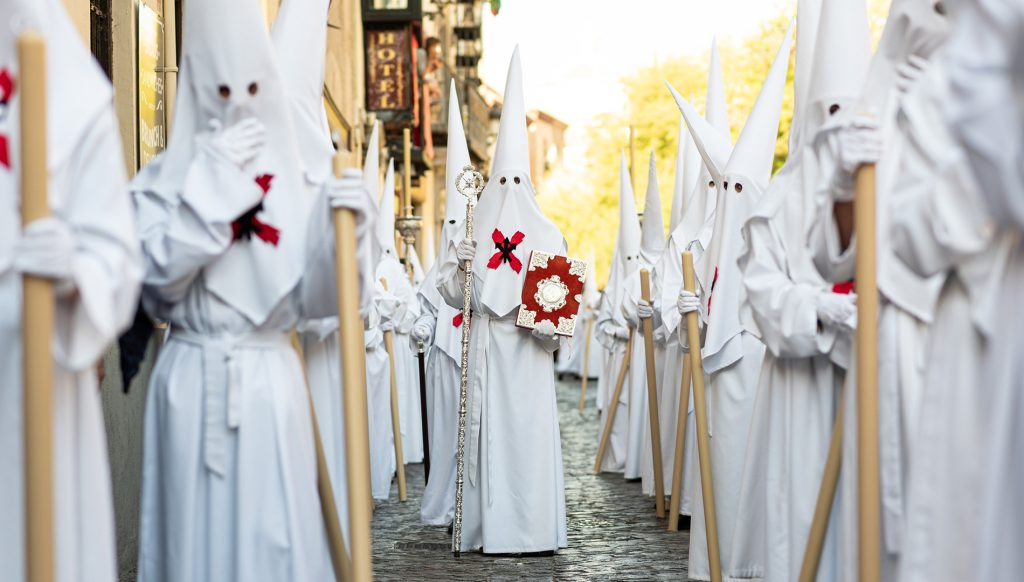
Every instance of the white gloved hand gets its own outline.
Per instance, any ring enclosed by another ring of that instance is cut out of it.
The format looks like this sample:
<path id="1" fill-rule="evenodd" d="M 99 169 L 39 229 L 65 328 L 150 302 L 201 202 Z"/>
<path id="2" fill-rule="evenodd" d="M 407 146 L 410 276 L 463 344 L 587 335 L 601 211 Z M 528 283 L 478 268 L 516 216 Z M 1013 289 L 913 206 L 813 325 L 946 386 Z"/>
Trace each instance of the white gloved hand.
<path id="1" fill-rule="evenodd" d="M 475 258 L 477 242 L 470 239 L 463 239 L 458 245 L 456 251 L 456 255 L 460 263 L 471 262 Z"/>
<path id="2" fill-rule="evenodd" d="M 376 211 L 376 205 L 362 183 L 362 172 L 357 169 L 345 169 L 340 179 L 332 176 L 327 179 L 324 185 L 325 193 L 329 204 L 332 209 L 337 209 L 341 208 L 351 210 L 356 214 L 357 238 L 362 236 L 375 217 Z"/>
<path id="3" fill-rule="evenodd" d="M 825 292 L 818 296 L 816 302 L 817 319 L 824 325 L 850 331 L 855 327 L 856 307 L 856 294 L 839 294 L 831 292 Z"/>
<path id="4" fill-rule="evenodd" d="M 882 138 L 877 122 L 870 118 L 862 116 L 854 118 L 838 132 L 838 165 L 832 191 L 835 200 L 845 202 L 851 201 L 853 197 L 854 175 L 860 166 L 879 162 L 882 152 Z"/>
<path id="5" fill-rule="evenodd" d="M 60 296 L 68 294 L 74 289 L 73 276 L 73 264 L 75 249 L 74 237 L 70 228 L 64 221 L 52 216 L 29 223 L 14 244 L 12 266 L 16 272 L 53 280 L 56 293 Z"/>
<path id="6" fill-rule="evenodd" d="M 926 74 L 930 67 L 930 61 L 920 56 L 911 54 L 908 57 L 907 61 L 900 64 L 896 67 L 897 78 L 895 83 L 900 94 L 907 94 L 916 84 Z"/>
<path id="7" fill-rule="evenodd" d="M 654 313 L 653 305 L 649 302 L 642 299 L 638 301 L 637 308 L 637 314 L 640 319 L 648 319 L 653 317 Z"/>
<path id="8" fill-rule="evenodd" d="M 266 130 L 263 124 L 255 118 L 247 118 L 227 128 L 223 128 L 219 120 L 214 119 L 209 122 L 209 133 L 201 137 L 205 142 L 202 147 L 214 155 L 241 169 L 253 161 L 262 151 L 266 144 Z"/>
<path id="9" fill-rule="evenodd" d="M 432 331 L 429 325 L 425 323 L 416 323 L 411 332 L 411 336 L 416 342 L 425 343 L 429 343 Z"/>
<path id="10" fill-rule="evenodd" d="M 628 328 L 623 326 L 614 326 L 612 329 L 612 335 L 617 339 L 625 341 L 629 339 L 630 332 Z"/>
<path id="11" fill-rule="evenodd" d="M 389 332 L 395 329 L 394 323 L 388 320 L 382 320 L 379 325 L 382 332 Z"/>
<path id="12" fill-rule="evenodd" d="M 700 299 L 695 293 L 682 288 L 677 299 L 677 309 L 680 314 L 685 317 L 688 313 L 697 312 L 699 313 L 702 307 Z"/>
<path id="13" fill-rule="evenodd" d="M 554 338 L 556 329 L 554 324 L 548 320 L 544 320 L 539 323 L 536 326 L 531 332 L 534 337 L 543 340 L 550 340 Z"/>

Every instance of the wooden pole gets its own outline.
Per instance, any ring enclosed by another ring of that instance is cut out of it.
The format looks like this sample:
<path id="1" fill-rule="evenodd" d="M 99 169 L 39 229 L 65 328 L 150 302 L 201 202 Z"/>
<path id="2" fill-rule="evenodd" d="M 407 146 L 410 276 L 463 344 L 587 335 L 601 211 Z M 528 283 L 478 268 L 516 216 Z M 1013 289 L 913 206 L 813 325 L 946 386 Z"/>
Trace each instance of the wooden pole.
<path id="1" fill-rule="evenodd" d="M 881 569 L 878 395 L 878 293 L 876 273 L 876 202 L 875 195 L 876 173 L 874 164 L 861 166 L 856 175 L 856 195 L 854 218 L 856 233 L 856 257 L 855 279 L 857 283 L 858 324 L 856 333 L 857 369 L 858 488 L 859 533 L 858 537 L 859 559 L 859 581 L 864 582 L 879 581 Z"/>
<path id="2" fill-rule="evenodd" d="M 693 387 L 699 464 L 705 516 L 705 522 L 711 582 L 721 582 L 722 576 L 711 464 L 706 400 L 705 395 L 701 349 L 698 325 L 698 314 L 690 311 L 687 315 L 687 330 Z M 692 253 L 685 251 L 682 255 L 685 290 L 692 292 L 696 290 Z"/>
<path id="3" fill-rule="evenodd" d="M 365 356 L 365 334 L 360 314 L 359 270 L 356 235 L 356 216 L 353 210 L 340 208 L 333 211 L 333 217 L 336 254 L 336 279 L 338 298 L 340 355 L 344 402 L 346 468 L 347 482 L 352 581 L 367 582 L 373 579 L 371 540 L 372 498 L 371 494 Z M 334 172 L 337 177 L 343 176 L 344 155 L 340 153 L 334 157 Z M 353 178 L 361 174 L 353 170 L 344 172 Z"/>
<path id="4" fill-rule="evenodd" d="M 675 451 L 673 469 L 673 478 L 669 516 L 668 531 L 678 531 L 678 526 L 682 495 L 682 488 L 688 405 L 690 397 L 691 375 L 691 365 L 689 355 L 684 355 L 677 420 L 677 428 L 675 442 Z"/>
<path id="5" fill-rule="evenodd" d="M 317 488 L 331 559 L 336 582 L 348 582 L 351 578 L 351 564 L 346 550 L 330 473 L 323 447 L 322 436 L 317 419 L 314 401 L 309 385 L 304 353 L 298 334 L 293 331 L 292 336 L 293 347 L 298 355 L 302 367 L 310 410 L 310 414 L 317 468 Z"/>
<path id="6" fill-rule="evenodd" d="M 396 472 L 400 502 L 407 502 L 407 495 L 406 480 L 404 468 L 404 459 L 400 420 L 400 406 L 397 387 L 397 380 L 393 341 L 393 331 L 385 331 L 383 335 L 386 349 L 389 359 L 390 371 L 390 385 L 391 409 L 396 465 Z M 383 286 L 387 291 L 387 280 L 382 277 L 381 282 Z"/>
<path id="7" fill-rule="evenodd" d="M 665 518 L 664 478 L 657 393 L 657 382 L 653 333 L 653 318 L 644 318 L 642 322 L 645 346 L 647 381 L 647 395 L 654 477 L 656 508 L 656 517 Z M 650 285 L 650 273 L 648 269 L 640 269 L 641 293 L 642 299 L 650 304 L 651 300 Z"/>
<path id="8" fill-rule="evenodd" d="M 841 468 L 844 401 L 840 394 L 831 440 L 814 513 L 810 528 L 798 582 L 815 582 L 820 562 Z"/>
<path id="9" fill-rule="evenodd" d="M 588 321 L 586 332 L 582 369 L 581 388 L 581 393 L 579 403 L 579 413 L 582 417 L 584 413 L 589 372 L 591 340 L 594 322 L 594 318 L 592 316 Z"/>
<path id="10" fill-rule="evenodd" d="M 606 451 L 624 384 L 626 376 L 631 360 L 634 331 L 630 329 L 622 364 L 616 381 L 616 385 L 610 402 L 608 408 L 604 430 L 601 437 L 594 469 L 595 475 L 600 473 L 603 460 Z"/>
<path id="11" fill-rule="evenodd" d="M 53 362 L 51 352 L 51 340 L 54 323 L 54 295 L 51 280 L 24 274 L 22 281 L 22 347 L 24 458 L 26 561 L 27 580 L 31 582 L 52 582 L 55 576 L 53 485 Z M 22 227 L 50 215 L 48 199 L 46 50 L 45 41 L 41 35 L 31 32 L 21 35 L 17 41 L 20 77 L 21 215 Z"/>

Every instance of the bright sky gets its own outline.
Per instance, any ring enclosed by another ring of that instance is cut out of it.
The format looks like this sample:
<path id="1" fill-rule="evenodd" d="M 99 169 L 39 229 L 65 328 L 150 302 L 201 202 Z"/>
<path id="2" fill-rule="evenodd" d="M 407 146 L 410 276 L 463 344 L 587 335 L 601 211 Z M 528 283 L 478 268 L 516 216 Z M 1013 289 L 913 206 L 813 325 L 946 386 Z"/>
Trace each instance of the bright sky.
<path id="1" fill-rule="evenodd" d="M 503 0 L 499 15 L 495 17 L 485 8 L 483 39 L 484 47 L 480 70 L 483 81 L 501 92 L 504 86 L 507 65 L 515 45 L 519 43 L 524 69 L 525 95 L 528 108 L 542 109 L 573 125 L 581 125 L 601 112 L 621 110 L 626 101 L 618 80 L 639 68 L 673 56 L 702 53 L 709 47 L 713 36 L 718 35 L 720 41 L 743 37 L 765 20 L 794 4 L 793 0 Z"/>

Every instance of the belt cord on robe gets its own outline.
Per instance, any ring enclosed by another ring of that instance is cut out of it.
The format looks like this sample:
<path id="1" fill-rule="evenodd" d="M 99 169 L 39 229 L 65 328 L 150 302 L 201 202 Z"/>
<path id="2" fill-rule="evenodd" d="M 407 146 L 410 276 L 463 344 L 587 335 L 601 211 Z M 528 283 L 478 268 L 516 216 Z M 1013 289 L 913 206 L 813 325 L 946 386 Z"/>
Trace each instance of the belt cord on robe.
<path id="1" fill-rule="evenodd" d="M 404 462 L 403 445 L 401 433 L 400 412 L 393 340 L 393 332 L 389 330 L 383 332 L 384 342 L 390 365 L 390 389 L 393 438 L 396 462 L 396 476 L 398 484 L 399 502 L 407 502 L 407 495 L 406 478 L 404 468 Z M 387 280 L 381 277 L 380 282 L 386 291 L 388 287 Z"/>
<path id="2" fill-rule="evenodd" d="M 627 341 L 623 359 L 617 379 L 616 384 L 608 410 L 605 425 L 600 442 L 594 468 L 594 474 L 600 474 L 601 468 L 608 444 L 624 384 L 627 372 L 631 362 L 632 348 L 634 337 L 634 330 L 630 330 Z"/>
<path id="3" fill-rule="evenodd" d="M 691 375 L 693 386 L 698 456 L 705 517 L 705 526 L 711 582 L 722 582 L 722 574 L 711 463 L 706 400 L 705 396 L 704 377 L 698 325 L 698 312 L 690 312 L 686 315 L 687 335 L 690 348 L 689 353 L 691 360 Z M 692 252 L 683 252 L 682 257 L 684 280 L 684 289 L 692 293 L 696 291 Z"/>
<path id="4" fill-rule="evenodd" d="M 52 280 L 25 274 L 22 279 L 22 319 L 23 431 L 25 506 L 25 556 L 26 574 L 28 582 L 50 582 L 55 579 L 55 533 L 53 457 L 53 361 L 51 345 L 54 322 L 54 294 Z M 22 95 L 20 99 L 21 219 L 23 227 L 50 214 L 48 198 L 47 131 L 46 42 L 42 36 L 32 31 L 19 35 L 17 46 Z"/>
<path id="5" fill-rule="evenodd" d="M 857 370 L 857 393 L 858 523 L 859 581 L 864 582 L 879 580 L 881 570 L 879 452 L 878 365 L 878 323 L 879 305 L 876 263 L 877 227 L 876 222 L 877 214 L 875 193 L 876 173 L 874 164 L 866 164 L 857 169 L 854 220 L 856 232 L 856 257 L 855 278 L 858 288 L 858 321 L 856 334 Z"/>
<path id="6" fill-rule="evenodd" d="M 646 363 L 648 409 L 654 476 L 656 508 L 656 515 L 659 519 L 665 517 L 664 477 L 661 444 L 660 422 L 658 409 L 653 331 L 653 323 L 652 318 L 645 318 L 640 321 L 643 327 Z M 640 269 L 640 278 L 642 299 L 649 304 L 651 303 L 650 280 L 650 273 L 648 269 Z"/>

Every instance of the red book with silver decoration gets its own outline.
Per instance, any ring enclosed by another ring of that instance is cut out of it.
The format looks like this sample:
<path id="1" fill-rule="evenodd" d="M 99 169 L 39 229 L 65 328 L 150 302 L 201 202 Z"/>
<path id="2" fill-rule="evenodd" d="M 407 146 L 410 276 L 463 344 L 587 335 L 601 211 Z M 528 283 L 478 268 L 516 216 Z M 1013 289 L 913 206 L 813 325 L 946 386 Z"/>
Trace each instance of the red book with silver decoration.
<path id="1" fill-rule="evenodd" d="M 556 334 L 569 337 L 573 336 L 582 300 L 582 295 L 588 268 L 586 262 L 571 258 L 539 251 L 532 251 L 529 261 L 516 323 L 519 328 L 534 329 L 541 321 L 549 321 L 555 326 Z"/>

